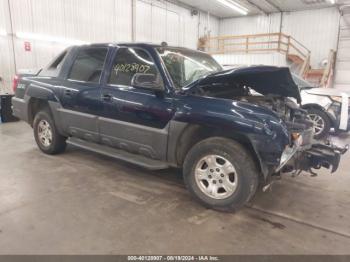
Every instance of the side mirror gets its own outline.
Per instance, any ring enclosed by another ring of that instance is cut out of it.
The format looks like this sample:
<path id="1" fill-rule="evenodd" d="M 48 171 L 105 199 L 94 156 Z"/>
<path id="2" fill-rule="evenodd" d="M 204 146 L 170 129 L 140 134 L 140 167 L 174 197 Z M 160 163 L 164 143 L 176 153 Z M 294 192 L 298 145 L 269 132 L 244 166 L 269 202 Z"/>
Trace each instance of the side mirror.
<path id="1" fill-rule="evenodd" d="M 161 79 L 159 75 L 158 76 L 154 74 L 136 73 L 133 77 L 131 81 L 132 86 L 138 88 L 149 89 L 159 91 L 163 90 L 163 84 Z"/>

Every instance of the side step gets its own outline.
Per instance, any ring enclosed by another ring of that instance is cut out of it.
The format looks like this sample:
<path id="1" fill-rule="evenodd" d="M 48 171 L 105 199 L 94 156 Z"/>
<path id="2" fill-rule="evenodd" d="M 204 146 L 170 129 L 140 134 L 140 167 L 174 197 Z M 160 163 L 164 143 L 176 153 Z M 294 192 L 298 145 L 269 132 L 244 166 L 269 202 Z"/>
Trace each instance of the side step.
<path id="1" fill-rule="evenodd" d="M 139 155 L 131 153 L 121 150 L 102 145 L 71 137 L 67 141 L 68 144 L 84 149 L 98 153 L 107 156 L 120 160 L 121 160 L 140 166 L 147 169 L 153 170 L 157 170 L 169 168 L 169 166 L 167 163 L 157 160 L 152 159 Z"/>

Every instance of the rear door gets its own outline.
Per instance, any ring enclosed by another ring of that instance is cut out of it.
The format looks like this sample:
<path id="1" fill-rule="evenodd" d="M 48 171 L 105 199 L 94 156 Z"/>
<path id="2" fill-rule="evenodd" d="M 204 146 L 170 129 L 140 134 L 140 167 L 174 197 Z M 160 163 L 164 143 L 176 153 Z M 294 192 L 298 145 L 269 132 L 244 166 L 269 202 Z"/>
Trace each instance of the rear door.
<path id="1" fill-rule="evenodd" d="M 135 153 L 141 154 L 151 158 L 164 160 L 166 155 L 169 124 L 174 114 L 172 97 L 163 90 L 154 90 L 146 88 L 140 88 L 132 85 L 132 79 L 136 73 L 151 74 L 161 78 L 160 73 L 151 55 L 145 50 L 141 48 L 121 47 L 117 51 L 109 71 L 109 77 L 106 84 L 102 86 L 102 99 L 104 106 L 104 115 L 100 120 L 100 131 L 102 143 L 129 151 Z"/>
<path id="2" fill-rule="evenodd" d="M 73 136 L 95 142 L 99 142 L 99 136 L 97 119 L 103 112 L 103 105 L 101 101 L 101 89 L 100 82 L 108 51 L 108 47 L 87 47 L 79 49 L 79 50 L 69 71 L 67 79 L 64 80 L 61 88 L 61 103 L 63 108 L 59 109 L 63 127 L 66 132 Z"/>

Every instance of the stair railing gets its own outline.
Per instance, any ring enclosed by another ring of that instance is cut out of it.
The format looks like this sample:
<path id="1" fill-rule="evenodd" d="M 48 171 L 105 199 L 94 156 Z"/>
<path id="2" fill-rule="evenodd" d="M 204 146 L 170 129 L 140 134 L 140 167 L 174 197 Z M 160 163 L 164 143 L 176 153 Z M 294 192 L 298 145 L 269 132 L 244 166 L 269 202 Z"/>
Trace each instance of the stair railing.
<path id="1" fill-rule="evenodd" d="M 310 50 L 301 43 L 291 36 L 283 33 L 266 33 L 262 34 L 238 35 L 232 35 L 212 37 L 205 38 L 205 43 L 201 42 L 200 47 L 203 50 L 211 54 L 247 53 L 279 52 L 288 55 L 298 55 L 306 64 L 302 66 L 305 70 L 307 63 L 307 61 L 310 56 Z"/>
<path id="2" fill-rule="evenodd" d="M 211 54 L 221 54 L 244 53 L 246 54 L 251 53 L 265 53 L 278 52 L 286 55 L 287 59 L 293 62 L 297 71 L 302 78 L 307 79 L 312 71 L 311 68 L 311 53 L 309 49 L 297 40 L 291 36 L 283 33 L 264 33 L 262 34 L 238 35 L 231 35 L 212 37 L 204 37 L 199 40 L 198 48 Z M 335 64 L 336 51 L 331 50 L 329 54 L 327 65 L 320 80 L 319 84 L 324 87 L 328 86 L 333 73 L 334 64 Z"/>
<path id="3" fill-rule="evenodd" d="M 309 71 L 311 67 L 310 62 L 311 64 L 311 57 L 310 53 L 309 53 L 304 60 L 304 61 L 300 69 L 299 75 L 303 77 L 304 78 L 306 78 Z"/>
<path id="4" fill-rule="evenodd" d="M 336 57 L 336 51 L 332 49 L 331 49 L 329 53 L 327 64 L 322 77 L 320 84 L 320 86 L 324 87 L 328 87 L 330 83 L 329 83 L 332 75 Z"/>

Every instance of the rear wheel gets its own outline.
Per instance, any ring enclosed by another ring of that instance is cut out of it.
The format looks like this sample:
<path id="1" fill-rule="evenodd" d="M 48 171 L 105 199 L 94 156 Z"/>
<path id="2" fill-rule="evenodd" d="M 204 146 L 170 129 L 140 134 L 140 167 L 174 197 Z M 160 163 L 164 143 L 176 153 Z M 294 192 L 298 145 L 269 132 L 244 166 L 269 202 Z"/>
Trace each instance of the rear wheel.
<path id="1" fill-rule="evenodd" d="M 184 164 L 184 179 L 187 187 L 194 197 L 207 207 L 222 211 L 234 211 L 239 209 L 250 200 L 255 193 L 259 182 L 259 175 L 255 163 L 245 148 L 236 142 L 229 139 L 216 137 L 207 139 L 195 145 L 187 155 Z"/>
<path id="2" fill-rule="evenodd" d="M 50 112 L 47 110 L 43 110 L 38 112 L 35 116 L 33 124 L 34 136 L 37 144 L 41 151 L 47 154 L 56 154 L 60 153 L 64 151 L 66 147 L 66 138 L 59 134 L 58 130 L 57 130 Z"/>
<path id="3" fill-rule="evenodd" d="M 308 119 L 313 122 L 314 128 L 314 138 L 317 139 L 322 139 L 326 137 L 329 134 L 331 126 L 331 122 L 329 118 L 326 113 L 321 110 L 312 108 L 307 110 L 308 112 Z"/>

